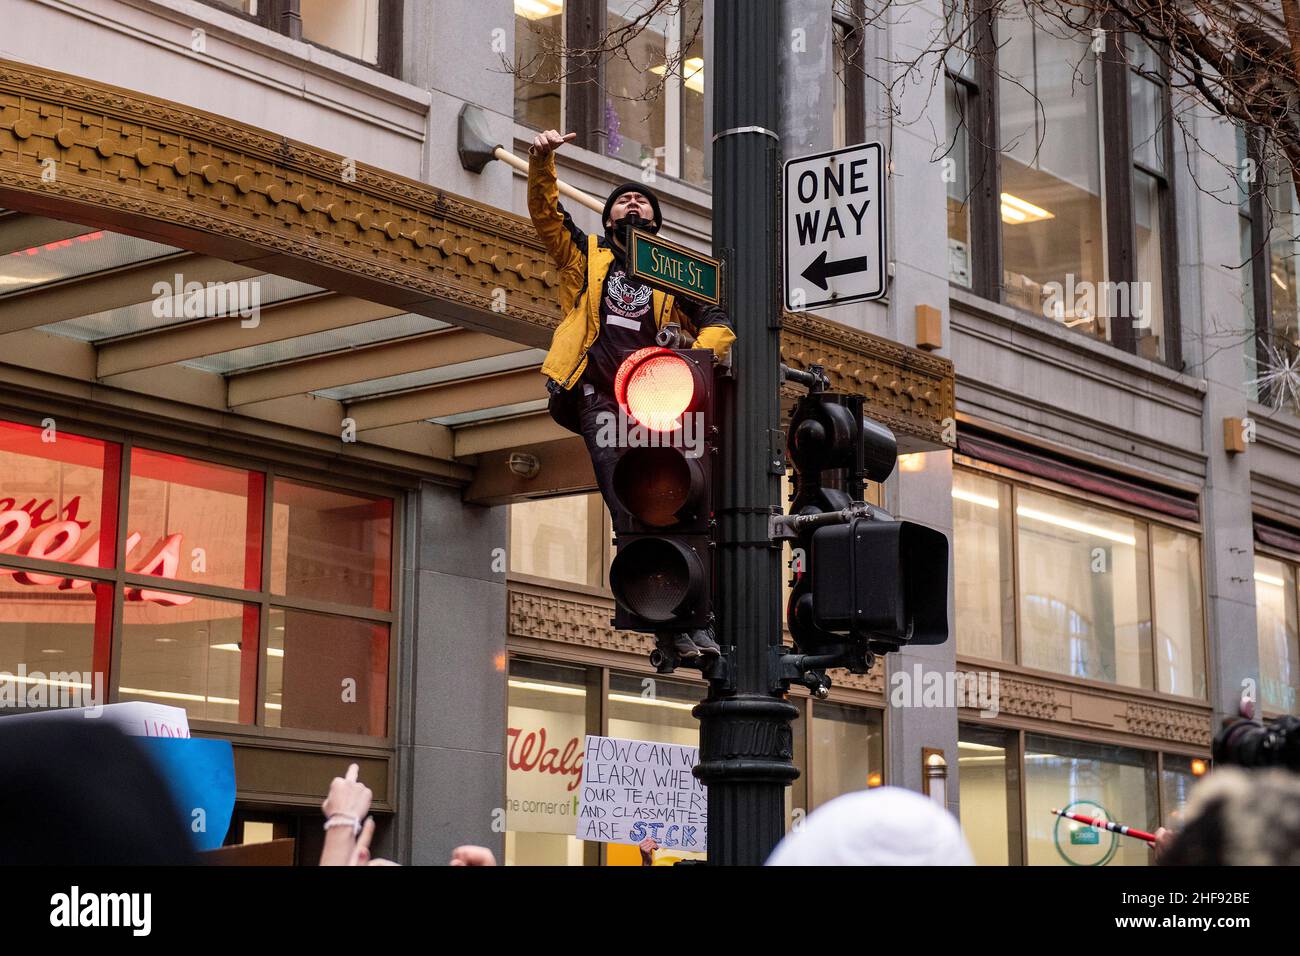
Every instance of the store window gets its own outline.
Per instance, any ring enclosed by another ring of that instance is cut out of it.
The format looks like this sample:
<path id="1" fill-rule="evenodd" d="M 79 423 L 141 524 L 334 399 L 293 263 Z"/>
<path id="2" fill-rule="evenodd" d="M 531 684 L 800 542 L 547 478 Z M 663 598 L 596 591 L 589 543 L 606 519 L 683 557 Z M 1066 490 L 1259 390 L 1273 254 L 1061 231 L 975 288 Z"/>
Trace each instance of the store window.
<path id="1" fill-rule="evenodd" d="M 139 448 L 132 453 L 128 518 L 129 541 L 139 535 L 142 546 L 128 548 L 128 553 L 150 567 L 161 560 L 172 578 L 234 588 L 260 589 L 260 534 L 249 534 L 262 524 L 263 474 Z"/>
<path id="2" fill-rule="evenodd" d="M 1150 593 L 1147 534 L 1144 525 L 1124 515 L 1024 489 L 1017 489 L 1017 538 L 1023 664 L 1083 678 L 1150 688 L 1153 680 L 1150 634 Z"/>
<path id="3" fill-rule="evenodd" d="M 576 807 L 588 721 L 587 671 L 582 668 L 512 658 L 509 665 L 506 758 L 506 816 L 505 865 L 583 865 L 583 842 L 576 838 Z"/>
<path id="4" fill-rule="evenodd" d="M 1209 762 L 1205 757 L 1191 757 L 1183 755 L 1163 754 L 1161 760 L 1161 787 L 1162 825 L 1168 827 L 1177 826 L 1179 815 L 1190 798 L 1193 787 L 1208 770 Z"/>
<path id="5" fill-rule="evenodd" d="M 278 595 L 388 610 L 391 592 L 392 542 L 392 499 L 356 495 L 280 478 L 274 485 L 271 550 L 271 590 Z"/>
<path id="6" fill-rule="evenodd" d="M 692 714 L 693 707 L 705 698 L 705 687 L 701 684 L 691 684 L 649 676 L 637 677 L 613 673 L 610 677 L 607 710 L 608 736 L 628 739 L 654 741 L 692 747 L 699 747 L 699 722 Z M 641 865 L 640 852 L 632 845 L 610 844 L 606 848 L 607 865 Z M 675 850 L 656 853 L 656 862 L 665 865 L 679 859 L 704 859 L 707 854 Z"/>
<path id="7" fill-rule="evenodd" d="M 379 736 L 386 734 L 389 657 L 389 629 L 388 624 L 290 609 L 272 608 L 266 649 L 265 726 Z"/>
<path id="8" fill-rule="evenodd" d="M 883 774 L 883 717 L 880 711 L 844 704 L 814 701 L 812 708 L 811 774 L 810 787 L 811 804 L 810 811 L 838 796 L 879 785 Z"/>
<path id="9" fill-rule="evenodd" d="M 978 865 L 1020 864 L 1020 787 L 1015 733 L 960 724 L 958 752 L 961 826 Z"/>
<path id="10" fill-rule="evenodd" d="M 960 625 L 957 629 L 958 647 L 963 655 L 993 660 L 1015 660 L 1015 634 L 1014 581 L 1011 563 L 1013 551 L 1011 536 L 1011 486 L 968 471 L 954 470 L 953 481 L 955 606 L 960 610 Z"/>
<path id="11" fill-rule="evenodd" d="M 1199 537 L 1188 531 L 982 473 L 961 469 L 954 471 L 954 565 L 958 652 L 964 656 L 1005 661 L 1076 677 L 1201 699 L 1206 697 L 1205 633 Z M 1013 576 L 1010 554 L 1016 553 Z"/>
<path id="12" fill-rule="evenodd" d="M 1300 691 L 1300 625 L 1297 620 L 1297 569 L 1295 564 L 1256 554 L 1254 574 L 1257 630 L 1260 672 L 1260 703 L 1265 711 L 1292 714 L 1297 713 L 1297 695 Z"/>
<path id="13" fill-rule="evenodd" d="M 604 553 L 609 534 L 607 528 L 608 517 L 599 494 L 587 494 L 519 502 L 510 505 L 510 569 L 512 573 L 580 585 L 598 586 L 603 582 L 606 560 Z"/>
<path id="14" fill-rule="evenodd" d="M 1151 853 L 1145 843 L 1066 820 L 1051 813 L 1052 809 L 1068 809 L 1152 832 L 1158 825 L 1156 758 L 1155 753 L 1029 734 L 1025 734 L 1025 818 L 1027 822 L 1027 862 L 1031 865 L 1149 865 Z"/>
<path id="15" fill-rule="evenodd" d="M 258 617 L 256 606 L 156 590 L 153 600 L 129 599 L 124 600 L 118 700 L 138 700 L 184 707 L 190 720 L 241 723 L 241 647 L 256 645 Z M 255 678 L 255 663 L 249 672 Z"/>
<path id="16" fill-rule="evenodd" d="M 393 499 L 313 486 L 270 473 L 139 446 L 128 447 L 47 428 L 0 422 L 0 631 L 0 669 L 76 673 L 56 686 L 98 681 L 104 692 L 92 702 L 142 700 L 184 707 L 191 721 L 386 736 L 390 661 Z M 125 525 L 118 526 L 118 501 L 124 502 Z M 122 602 L 115 631 L 114 598 Z M 266 522 L 268 487 L 272 501 L 270 523 Z"/>

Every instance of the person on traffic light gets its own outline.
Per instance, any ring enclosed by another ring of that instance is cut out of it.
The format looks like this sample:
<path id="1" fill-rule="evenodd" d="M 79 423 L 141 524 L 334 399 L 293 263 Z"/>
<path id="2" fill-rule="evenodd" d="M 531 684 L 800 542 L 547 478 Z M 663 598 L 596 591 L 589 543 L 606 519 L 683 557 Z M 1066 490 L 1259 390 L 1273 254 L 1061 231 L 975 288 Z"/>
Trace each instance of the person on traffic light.
<path id="1" fill-rule="evenodd" d="M 711 349 L 720 361 L 725 360 L 736 335 L 724 309 L 681 299 L 640 282 L 628 273 L 625 244 L 629 226 L 656 233 L 663 223 L 658 197 L 643 184 L 629 182 L 616 187 L 606 200 L 602 216 L 604 235 L 586 235 L 559 202 L 554 150 L 577 136 L 549 130 L 538 134 L 530 148 L 528 206 L 533 223 L 560 275 L 559 296 L 565 315 L 554 334 L 542 371 L 547 378 L 550 414 L 558 424 L 584 437 L 601 495 L 616 523 L 622 512 L 613 490 L 613 472 L 620 452 L 597 441 L 602 422 L 618 414 L 613 377 L 629 352 L 656 344 L 656 333 L 672 323 L 695 336 L 695 347 Z M 706 629 L 686 633 L 656 635 L 661 647 L 667 642 L 682 659 L 717 656 L 720 651 L 710 632 Z"/>

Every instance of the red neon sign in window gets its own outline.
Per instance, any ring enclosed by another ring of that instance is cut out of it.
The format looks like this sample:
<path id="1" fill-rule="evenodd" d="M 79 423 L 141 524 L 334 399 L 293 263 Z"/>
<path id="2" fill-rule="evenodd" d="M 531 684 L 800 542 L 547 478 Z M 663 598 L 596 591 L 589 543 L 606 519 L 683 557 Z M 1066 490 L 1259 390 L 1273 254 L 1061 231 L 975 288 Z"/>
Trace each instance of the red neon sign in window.
<path id="1" fill-rule="evenodd" d="M 92 522 L 76 520 L 81 496 L 69 500 L 60 513 L 51 497 L 37 504 L 34 499 L 18 509 L 13 498 L 0 499 L 0 541 L 0 554 L 13 554 L 89 567 L 102 567 L 99 534 L 93 535 L 76 555 L 84 532 Z M 175 532 L 160 539 L 133 572 L 168 579 L 175 579 L 179 565 L 182 534 Z M 89 589 L 91 581 L 42 573 L 0 569 L 0 575 L 12 574 L 16 583 L 30 586 L 55 585 L 61 590 Z M 126 589 L 126 599 L 178 606 L 191 603 L 192 597 L 135 587 Z M 125 550 L 128 559 L 142 539 L 137 531 L 128 536 Z"/>

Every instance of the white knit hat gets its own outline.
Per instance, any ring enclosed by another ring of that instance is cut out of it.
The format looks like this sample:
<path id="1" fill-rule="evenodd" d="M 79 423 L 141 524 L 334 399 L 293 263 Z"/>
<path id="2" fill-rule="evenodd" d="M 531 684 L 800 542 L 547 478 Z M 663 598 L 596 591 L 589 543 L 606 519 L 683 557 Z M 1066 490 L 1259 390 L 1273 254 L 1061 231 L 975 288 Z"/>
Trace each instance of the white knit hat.
<path id="1" fill-rule="evenodd" d="M 847 794 L 831 801 L 810 814 L 798 831 L 789 833 L 776 848 L 765 865 L 776 866 L 826 865 L 831 866 L 974 866 L 973 856 L 954 817 L 933 801 L 908 789 L 885 787 Z"/>

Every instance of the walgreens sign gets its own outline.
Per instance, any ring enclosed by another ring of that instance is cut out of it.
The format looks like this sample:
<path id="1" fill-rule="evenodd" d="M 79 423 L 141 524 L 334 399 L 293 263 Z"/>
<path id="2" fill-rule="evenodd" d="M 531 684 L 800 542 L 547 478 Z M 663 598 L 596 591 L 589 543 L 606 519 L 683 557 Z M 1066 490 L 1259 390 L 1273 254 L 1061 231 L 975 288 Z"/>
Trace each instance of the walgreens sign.
<path id="1" fill-rule="evenodd" d="M 0 555 L 10 554 L 61 562 L 88 567 L 100 567 L 100 537 L 98 533 L 88 533 L 91 521 L 78 518 L 81 496 L 74 496 L 59 510 L 52 497 L 42 500 L 32 499 L 21 505 L 12 497 L 0 498 Z M 141 556 L 136 552 L 143 536 L 138 532 L 131 532 L 124 544 L 129 571 L 140 574 L 175 580 L 180 558 L 181 533 L 166 535 Z M 0 569 L 0 576 L 11 575 L 16 583 L 28 586 L 52 586 L 64 591 L 91 588 L 92 581 L 51 574 Z M 135 587 L 125 589 L 126 600 L 146 601 L 173 606 L 185 605 L 193 601 L 192 597 Z"/>

